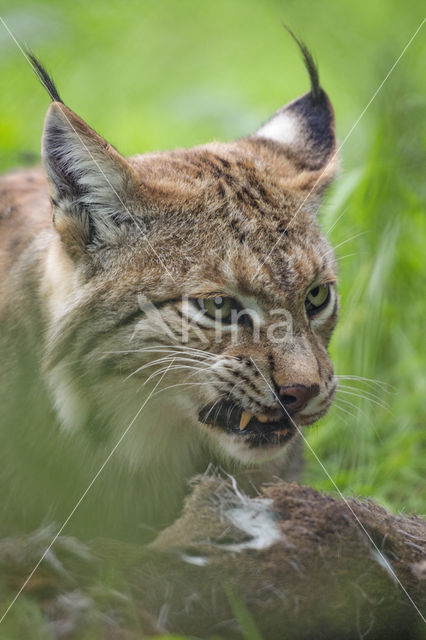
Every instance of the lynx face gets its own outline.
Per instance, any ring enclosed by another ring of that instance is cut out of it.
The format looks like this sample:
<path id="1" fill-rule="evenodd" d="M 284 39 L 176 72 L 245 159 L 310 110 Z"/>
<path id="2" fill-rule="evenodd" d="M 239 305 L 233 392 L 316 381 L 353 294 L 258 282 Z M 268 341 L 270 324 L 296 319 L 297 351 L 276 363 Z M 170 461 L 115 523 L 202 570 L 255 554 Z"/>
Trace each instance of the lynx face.
<path id="1" fill-rule="evenodd" d="M 47 297 L 48 323 L 44 365 L 63 424 L 72 429 L 94 420 L 101 422 L 100 429 L 106 436 L 118 418 L 135 416 L 149 395 L 148 407 L 138 421 L 127 449 L 137 465 L 138 456 L 156 458 L 161 451 L 205 440 L 216 449 L 244 462 L 268 458 L 280 451 L 301 426 L 317 421 L 329 408 L 337 385 L 326 349 L 337 318 L 336 266 L 332 251 L 314 220 L 321 193 L 336 169 L 333 111 L 308 54 L 304 51 L 313 90 L 277 112 L 255 135 L 227 144 L 214 143 L 193 149 L 124 158 L 61 102 L 58 95 L 47 113 L 43 138 L 43 158 L 49 184 L 55 233 L 49 248 L 44 289 Z"/>

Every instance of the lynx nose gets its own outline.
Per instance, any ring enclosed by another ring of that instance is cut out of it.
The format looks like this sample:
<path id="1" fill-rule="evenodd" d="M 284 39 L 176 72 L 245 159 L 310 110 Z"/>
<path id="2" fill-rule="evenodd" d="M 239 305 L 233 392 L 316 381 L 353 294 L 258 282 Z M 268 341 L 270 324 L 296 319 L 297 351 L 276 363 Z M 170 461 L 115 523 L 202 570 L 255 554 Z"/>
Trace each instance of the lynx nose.
<path id="1" fill-rule="evenodd" d="M 309 387 L 303 385 L 283 386 L 278 387 L 279 399 L 286 411 L 291 415 L 304 408 L 310 399 L 318 395 L 320 389 L 318 384 L 314 384 Z"/>

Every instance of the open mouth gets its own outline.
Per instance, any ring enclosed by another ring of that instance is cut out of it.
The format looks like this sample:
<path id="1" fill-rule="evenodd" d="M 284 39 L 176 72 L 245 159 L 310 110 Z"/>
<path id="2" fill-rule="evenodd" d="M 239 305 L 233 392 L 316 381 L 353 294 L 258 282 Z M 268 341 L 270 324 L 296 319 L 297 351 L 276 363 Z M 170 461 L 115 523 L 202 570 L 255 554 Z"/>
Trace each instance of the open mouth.
<path id="1" fill-rule="evenodd" d="M 199 414 L 199 421 L 212 427 L 217 427 L 230 434 L 243 439 L 252 447 L 276 444 L 281 445 L 292 438 L 296 430 L 289 417 L 280 410 L 271 412 L 267 414 L 250 414 L 233 402 L 224 402 L 204 407 Z"/>

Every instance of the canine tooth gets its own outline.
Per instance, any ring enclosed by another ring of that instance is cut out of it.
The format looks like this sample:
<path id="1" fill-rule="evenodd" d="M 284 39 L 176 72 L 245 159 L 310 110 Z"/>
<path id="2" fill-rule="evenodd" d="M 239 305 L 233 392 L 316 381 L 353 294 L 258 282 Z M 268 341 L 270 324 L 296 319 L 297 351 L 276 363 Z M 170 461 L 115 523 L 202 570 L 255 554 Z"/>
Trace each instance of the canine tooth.
<path id="1" fill-rule="evenodd" d="M 240 424 L 239 426 L 240 430 L 244 430 L 252 418 L 253 416 L 252 414 L 246 411 L 243 411 L 241 415 Z"/>
<path id="2" fill-rule="evenodd" d="M 264 414 L 257 414 L 256 417 L 261 423 L 266 423 L 270 421 L 270 418 Z"/>

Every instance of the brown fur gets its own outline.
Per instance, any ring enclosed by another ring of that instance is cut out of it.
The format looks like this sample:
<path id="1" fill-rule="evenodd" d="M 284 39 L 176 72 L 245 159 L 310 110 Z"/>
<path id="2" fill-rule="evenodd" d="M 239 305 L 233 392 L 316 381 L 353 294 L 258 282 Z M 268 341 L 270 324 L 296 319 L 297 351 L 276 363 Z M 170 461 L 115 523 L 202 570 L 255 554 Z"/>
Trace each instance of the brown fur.
<path id="1" fill-rule="evenodd" d="M 164 494 L 172 487 L 182 494 L 187 476 L 219 455 L 224 465 L 230 459 L 249 464 L 281 453 L 283 441 L 276 434 L 268 444 L 264 435 L 251 438 L 250 431 L 229 433 L 198 421 L 202 408 L 226 395 L 240 411 L 274 416 L 279 409 L 273 387 L 305 386 L 319 394 L 294 416 L 298 425 L 309 424 L 325 413 L 337 387 L 326 349 L 337 318 L 336 269 L 334 257 L 314 218 L 320 196 L 336 171 L 334 120 L 331 105 L 324 91 L 318 88 L 286 106 L 253 136 L 226 144 L 217 142 L 194 148 L 124 158 L 65 105 L 53 101 L 46 118 L 42 144 L 43 169 L 11 173 L 0 180 L 1 209 L 0 224 L 0 317 L 6 330 L 7 370 L 24 371 L 25 384 L 18 375 L 13 388 L 37 394 L 52 422 L 52 439 L 70 438 L 69 460 L 83 450 L 89 462 L 84 477 L 89 477 L 140 410 L 142 402 L 165 375 L 160 391 L 170 385 L 163 395 L 153 395 L 147 410 L 121 444 L 118 455 L 157 495 L 158 474 L 164 481 Z M 236 344 L 225 329 L 218 338 L 212 327 L 190 327 L 188 343 L 183 342 L 182 319 L 194 312 L 188 299 L 201 299 L 228 296 L 260 311 L 259 340 L 241 325 Z M 330 283 L 330 308 L 311 320 L 305 312 L 305 297 L 314 284 Z M 292 334 L 279 342 L 271 338 L 277 308 L 285 311 L 292 321 Z M 197 367 L 197 385 L 188 386 L 188 366 Z M 159 317 L 141 307 L 141 298 L 153 304 Z M 43 442 L 32 427 L 42 458 Z M 151 499 L 158 511 L 158 496 Z M 167 360 L 153 362 L 164 353 Z M 171 372 L 160 368 L 167 362 Z"/>
<path id="2" fill-rule="evenodd" d="M 275 483 L 251 499 L 226 478 L 210 474 L 194 481 L 182 515 L 146 548 L 104 539 L 84 547 L 66 536 L 58 538 L 49 563 L 44 561 L 23 592 L 39 610 L 55 638 L 79 639 L 83 631 L 91 637 L 127 640 L 170 634 L 202 638 L 241 639 L 243 629 L 258 627 L 260 637 L 270 640 L 357 640 L 364 635 L 379 640 L 421 640 L 424 636 L 424 623 L 412 603 L 424 614 L 426 602 L 425 521 L 417 516 L 394 516 L 372 501 L 338 500 L 294 483 Z M 1 599 L 7 602 L 21 586 L 51 540 L 53 531 L 45 530 L 17 539 L 0 541 Z M 13 608 L 9 615 L 19 620 L 20 610 Z M 106 566 L 111 568 L 105 588 Z"/>

